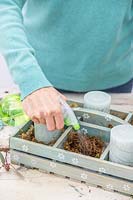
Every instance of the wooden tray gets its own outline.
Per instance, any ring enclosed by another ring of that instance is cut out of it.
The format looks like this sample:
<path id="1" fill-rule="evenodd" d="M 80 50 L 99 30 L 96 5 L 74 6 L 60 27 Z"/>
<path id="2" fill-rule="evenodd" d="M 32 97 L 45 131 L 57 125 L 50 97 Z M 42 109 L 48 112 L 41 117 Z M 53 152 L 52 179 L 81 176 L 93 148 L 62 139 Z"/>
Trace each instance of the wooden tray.
<path id="1" fill-rule="evenodd" d="M 14 136 L 10 138 L 11 159 L 12 163 L 23 164 L 26 166 L 40 169 L 60 175 L 68 177 L 75 179 L 98 186 L 115 191 L 121 192 L 126 194 L 133 195 L 133 167 L 123 165 L 114 163 L 108 160 L 109 151 L 110 133 L 111 127 L 115 126 L 119 124 L 130 123 L 133 121 L 133 114 L 120 111 L 111 110 L 110 114 L 83 108 L 83 104 L 77 102 L 75 103 L 79 106 L 73 109 L 80 122 L 81 128 L 81 133 L 88 134 L 94 136 L 100 136 L 104 141 L 106 145 L 102 154 L 100 158 L 95 158 L 67 151 L 63 149 L 63 144 L 66 140 L 69 133 L 72 129 L 72 127 L 68 127 L 63 133 L 53 146 L 44 145 L 21 139 L 19 136 L 21 134 L 21 130 L 17 132 Z M 23 127 L 23 131 L 27 131 L 30 126 L 32 122 L 30 121 Z M 68 102 L 71 104 L 72 102 Z"/>

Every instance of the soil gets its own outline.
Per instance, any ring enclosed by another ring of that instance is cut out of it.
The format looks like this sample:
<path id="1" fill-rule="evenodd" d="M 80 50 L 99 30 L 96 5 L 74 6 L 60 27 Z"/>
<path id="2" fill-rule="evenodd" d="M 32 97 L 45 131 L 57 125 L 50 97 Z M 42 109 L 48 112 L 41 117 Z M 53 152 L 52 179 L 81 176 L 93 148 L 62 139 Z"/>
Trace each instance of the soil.
<path id="1" fill-rule="evenodd" d="M 130 123 L 132 126 L 133 124 L 133 118 Z"/>
<path id="2" fill-rule="evenodd" d="M 113 128 L 113 126 L 114 125 L 110 124 L 109 123 L 108 128 Z"/>
<path id="3" fill-rule="evenodd" d="M 68 105 L 72 108 L 80 107 L 79 106 L 79 104 L 74 102 L 73 102 Z"/>
<path id="4" fill-rule="evenodd" d="M 116 111 L 111 111 L 111 113 L 109 113 L 123 120 L 125 120 L 125 119 L 127 116 L 128 115 L 124 113 L 114 112 Z"/>
<path id="5" fill-rule="evenodd" d="M 0 152 L 8 152 L 9 150 L 9 148 L 0 148 Z"/>
<path id="6" fill-rule="evenodd" d="M 101 155 L 103 151 L 104 143 L 101 139 L 102 138 L 100 138 L 96 136 L 90 136 L 79 133 L 77 132 L 74 131 L 70 132 L 66 141 L 64 144 L 64 149 L 69 151 L 85 155 L 94 157 L 96 158 L 100 158 Z"/>

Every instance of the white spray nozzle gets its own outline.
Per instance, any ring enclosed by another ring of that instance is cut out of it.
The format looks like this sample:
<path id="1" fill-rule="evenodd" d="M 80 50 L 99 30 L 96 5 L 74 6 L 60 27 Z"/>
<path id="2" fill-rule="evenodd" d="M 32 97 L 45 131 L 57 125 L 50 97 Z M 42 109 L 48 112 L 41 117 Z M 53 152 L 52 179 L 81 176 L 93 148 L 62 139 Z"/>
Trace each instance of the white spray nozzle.
<path id="1" fill-rule="evenodd" d="M 64 118 L 64 122 L 66 126 L 70 126 L 71 125 L 75 130 L 79 130 L 80 128 L 79 122 L 78 121 L 71 107 L 60 97 L 60 100 L 59 98 L 61 106 Z"/>

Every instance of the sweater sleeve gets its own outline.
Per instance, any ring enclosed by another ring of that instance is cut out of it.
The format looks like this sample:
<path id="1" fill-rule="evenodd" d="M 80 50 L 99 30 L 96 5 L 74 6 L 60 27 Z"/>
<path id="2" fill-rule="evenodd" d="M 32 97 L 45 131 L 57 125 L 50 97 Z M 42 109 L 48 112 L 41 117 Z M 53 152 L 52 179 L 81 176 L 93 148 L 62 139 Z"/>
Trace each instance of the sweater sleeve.
<path id="1" fill-rule="evenodd" d="M 22 97 L 22 99 L 36 90 L 43 87 L 47 87 L 52 86 L 42 71 L 35 57 L 35 52 L 31 45 L 28 42 L 25 31 L 25 26 L 24 28 L 23 22 L 22 9 L 24 5 L 26 0 L 0 0 L 0 53 L 5 57 L 7 64 L 15 82 L 19 85 L 21 91 Z"/>

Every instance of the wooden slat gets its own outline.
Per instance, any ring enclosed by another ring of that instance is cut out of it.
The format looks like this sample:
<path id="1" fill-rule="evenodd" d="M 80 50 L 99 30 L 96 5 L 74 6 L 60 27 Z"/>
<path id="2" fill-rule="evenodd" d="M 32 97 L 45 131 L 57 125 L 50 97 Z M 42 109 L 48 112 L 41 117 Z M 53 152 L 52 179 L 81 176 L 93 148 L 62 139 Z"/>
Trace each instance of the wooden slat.
<path id="1" fill-rule="evenodd" d="M 17 164 L 19 161 L 19 165 L 21 163 L 25 165 L 33 168 L 37 168 L 48 172 L 52 172 L 56 174 L 61 175 L 65 177 L 69 177 L 76 180 L 82 181 L 89 184 L 97 186 L 101 186 L 103 188 L 107 190 L 117 191 L 125 194 L 132 195 L 133 195 L 133 182 L 130 182 L 122 179 L 116 178 L 109 176 L 103 175 L 99 173 L 95 173 L 90 171 L 69 165 L 52 161 L 47 159 L 41 158 L 27 154 L 18 152 L 13 150 L 11 150 L 11 160 L 16 163 L 16 158 L 18 159 Z"/>
<path id="2" fill-rule="evenodd" d="M 108 145 L 105 150 L 100 157 L 101 160 L 106 160 L 108 158 L 109 150 L 110 146 Z"/>
<path id="3" fill-rule="evenodd" d="M 59 145 L 64 139 L 72 129 L 72 127 L 68 127 L 58 140 L 56 142 L 53 146 L 54 148 L 55 146 L 55 148 L 59 146 Z"/>
<path id="4" fill-rule="evenodd" d="M 129 113 L 125 120 L 125 121 L 130 123 L 133 116 L 133 113 Z"/>

